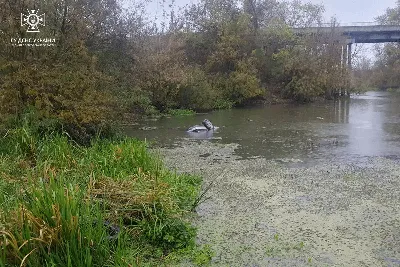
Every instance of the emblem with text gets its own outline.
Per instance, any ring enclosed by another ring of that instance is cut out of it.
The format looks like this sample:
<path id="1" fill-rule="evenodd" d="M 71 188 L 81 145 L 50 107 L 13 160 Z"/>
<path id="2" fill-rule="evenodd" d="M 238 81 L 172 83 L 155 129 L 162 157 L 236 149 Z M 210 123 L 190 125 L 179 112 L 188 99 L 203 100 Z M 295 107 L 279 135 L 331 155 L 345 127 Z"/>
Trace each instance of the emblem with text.
<path id="1" fill-rule="evenodd" d="M 31 9 L 25 13 L 21 13 L 20 24 L 21 22 L 21 27 L 25 27 L 27 33 L 40 33 L 40 27 L 46 26 L 46 20 L 45 13 L 40 13 L 39 10 Z M 36 37 L 37 35 L 32 36 L 28 36 L 23 38 L 19 37 L 11 38 L 11 45 L 16 47 L 29 46 L 33 47 L 46 46 L 56 46 L 56 39 L 42 36 Z"/>

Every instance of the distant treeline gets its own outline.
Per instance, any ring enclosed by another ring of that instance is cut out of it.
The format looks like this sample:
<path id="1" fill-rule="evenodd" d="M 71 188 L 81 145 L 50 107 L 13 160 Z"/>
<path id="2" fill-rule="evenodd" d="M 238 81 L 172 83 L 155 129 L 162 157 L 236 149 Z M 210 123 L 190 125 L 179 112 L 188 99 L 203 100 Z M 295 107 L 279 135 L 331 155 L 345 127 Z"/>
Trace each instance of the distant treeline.
<path id="1" fill-rule="evenodd" d="M 148 114 L 176 109 L 191 109 L 197 111 L 228 108 L 248 104 L 255 100 L 270 102 L 283 98 L 304 102 L 320 97 L 333 98 L 340 89 L 349 88 L 350 74 L 341 60 L 342 46 L 339 35 L 333 32 L 328 36 L 294 36 L 291 27 L 303 27 L 320 23 L 324 6 L 303 3 L 299 1 L 249 0 L 202 0 L 198 3 L 165 14 L 161 25 L 149 20 L 142 3 L 126 9 L 117 0 L 91 1 L 76 1 L 61 0 L 40 1 L 26 0 L 2 1 L 0 5 L 0 108 L 3 119 L 8 115 L 18 115 L 31 106 L 38 110 L 44 119 L 57 122 L 75 138 L 86 140 L 103 125 L 121 118 L 122 114 Z M 21 13 L 27 15 L 28 10 L 39 10 L 39 14 L 45 14 L 45 26 L 38 25 L 41 33 L 28 33 L 27 26 L 21 27 Z M 17 38 L 37 38 L 55 40 L 54 46 L 34 47 L 12 45 Z"/>
<path id="2" fill-rule="evenodd" d="M 354 86 L 362 90 L 368 90 L 372 88 L 383 90 L 398 88 L 400 87 L 400 47 L 399 43 L 388 43 L 383 45 L 377 45 L 375 49 L 375 61 L 373 62 L 365 58 L 358 58 L 358 64 L 355 65 L 354 74 Z M 388 8 L 384 14 L 376 18 L 377 22 L 384 25 L 400 25 L 400 1 L 396 1 L 396 6 L 392 8 Z"/>

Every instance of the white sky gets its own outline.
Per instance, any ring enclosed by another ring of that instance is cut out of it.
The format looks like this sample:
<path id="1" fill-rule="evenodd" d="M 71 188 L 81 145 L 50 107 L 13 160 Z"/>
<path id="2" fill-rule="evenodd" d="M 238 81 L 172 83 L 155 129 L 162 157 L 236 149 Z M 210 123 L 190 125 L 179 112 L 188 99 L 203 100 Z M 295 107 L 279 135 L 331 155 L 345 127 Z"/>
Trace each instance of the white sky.
<path id="1" fill-rule="evenodd" d="M 387 8 L 392 8 L 396 6 L 396 0 L 309 0 L 311 1 L 301 0 L 304 2 L 310 2 L 314 4 L 320 4 L 324 5 L 325 9 L 325 19 L 329 21 L 331 17 L 336 17 L 339 23 L 364 22 L 373 22 L 376 17 L 380 15 L 384 14 Z"/>
<path id="2" fill-rule="evenodd" d="M 362 22 L 373 22 L 376 17 L 383 14 L 388 7 L 395 7 L 396 0 L 302 0 L 303 3 L 309 2 L 316 4 L 323 4 L 325 8 L 325 19 L 328 23 L 331 17 L 336 17 L 339 23 Z M 149 0 L 148 9 L 149 13 L 153 16 L 156 14 L 161 15 L 163 9 L 160 3 L 164 0 Z M 197 3 L 197 0 L 175 0 L 175 6 L 183 6 L 187 4 Z M 166 8 L 171 2 L 171 0 L 165 0 L 165 4 Z"/>

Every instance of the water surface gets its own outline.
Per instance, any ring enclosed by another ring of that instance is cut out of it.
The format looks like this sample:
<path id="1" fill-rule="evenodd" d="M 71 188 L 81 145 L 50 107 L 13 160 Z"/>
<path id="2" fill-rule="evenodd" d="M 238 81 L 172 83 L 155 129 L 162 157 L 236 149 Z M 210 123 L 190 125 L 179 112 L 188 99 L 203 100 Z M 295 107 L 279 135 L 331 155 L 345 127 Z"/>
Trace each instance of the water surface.
<path id="1" fill-rule="evenodd" d="M 193 221 L 198 230 L 197 241 L 201 244 L 210 244 L 215 253 L 210 266 L 355 266 L 400 266 L 400 211 L 398 204 L 400 200 L 400 95 L 378 92 L 371 92 L 363 95 L 337 101 L 304 105 L 278 105 L 248 109 L 234 109 L 193 116 L 166 118 L 156 121 L 146 121 L 127 130 L 129 135 L 156 142 L 167 166 L 180 172 L 197 173 L 203 176 L 203 190 L 209 187 L 204 200 L 197 208 L 197 218 Z M 210 132 L 205 135 L 190 135 L 184 131 L 192 125 L 199 124 L 205 117 L 221 128 L 216 132 Z"/>
<path id="2" fill-rule="evenodd" d="M 240 144 L 234 153 L 244 159 L 254 157 L 312 164 L 321 161 L 349 162 L 373 156 L 378 156 L 396 159 L 400 158 L 400 95 L 383 92 L 369 92 L 364 95 L 353 96 L 349 99 L 302 105 L 277 105 L 244 109 L 238 109 L 226 110 L 192 116 L 165 118 L 155 121 L 142 121 L 139 125 L 126 128 L 128 135 L 155 142 L 162 147 L 169 147 L 178 146 L 183 141 L 201 139 L 208 139 L 212 142 L 226 144 Z M 217 132 L 189 135 L 185 130 L 191 126 L 199 123 L 206 118 L 210 120 L 220 128 Z"/>

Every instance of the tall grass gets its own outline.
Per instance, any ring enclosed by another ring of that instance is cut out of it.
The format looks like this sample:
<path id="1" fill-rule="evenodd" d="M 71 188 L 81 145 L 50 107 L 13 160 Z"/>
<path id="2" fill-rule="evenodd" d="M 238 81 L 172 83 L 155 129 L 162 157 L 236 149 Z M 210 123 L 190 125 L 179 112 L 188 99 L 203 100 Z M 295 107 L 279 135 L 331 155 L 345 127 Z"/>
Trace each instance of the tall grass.
<path id="1" fill-rule="evenodd" d="M 158 158 L 149 153 L 145 143 L 129 138 L 117 140 L 95 140 L 87 147 L 80 146 L 70 141 L 67 135 L 39 131 L 29 120 L 23 120 L 18 127 L 10 129 L 0 136 L 0 266 L 133 266 L 148 263 L 160 265 L 166 256 L 179 250 L 187 250 L 194 247 L 195 230 L 186 220 L 198 197 L 201 179 L 195 176 L 175 174 L 166 169 Z"/>

